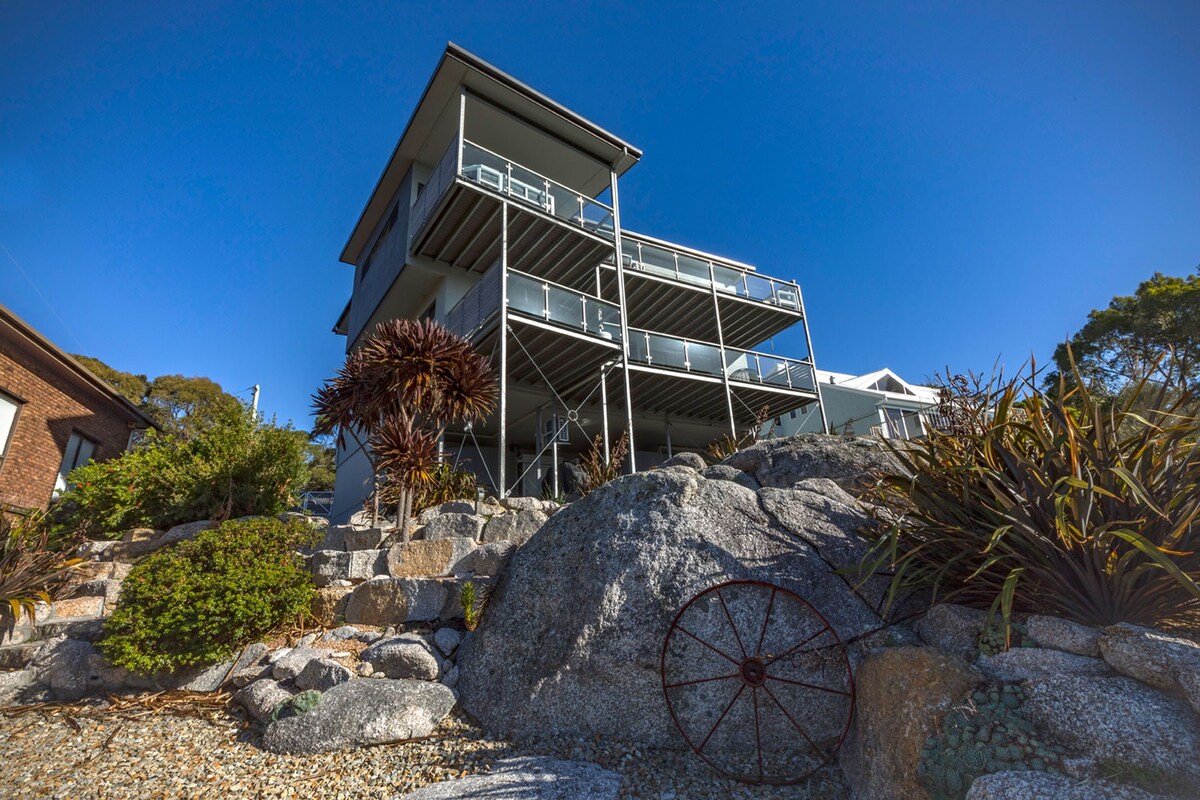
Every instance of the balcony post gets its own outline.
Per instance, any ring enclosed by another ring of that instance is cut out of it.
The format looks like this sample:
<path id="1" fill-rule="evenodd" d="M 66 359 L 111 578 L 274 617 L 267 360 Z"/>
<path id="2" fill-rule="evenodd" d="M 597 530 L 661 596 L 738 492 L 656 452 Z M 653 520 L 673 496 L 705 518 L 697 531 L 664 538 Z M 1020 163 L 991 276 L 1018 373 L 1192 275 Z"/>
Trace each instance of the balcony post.
<path id="1" fill-rule="evenodd" d="M 606 363 L 601 366 L 600 375 L 600 383 L 602 414 L 602 425 L 604 456 L 604 461 L 606 466 L 611 463 L 610 453 L 608 411 L 607 380 L 607 369 L 610 363 Z"/>
<path id="2" fill-rule="evenodd" d="M 732 394 L 729 379 L 729 372 L 724 343 L 722 325 L 719 306 L 719 299 L 715 279 L 715 266 L 709 261 L 710 285 L 716 322 L 718 342 L 722 368 L 722 378 L 726 399 L 727 411 L 729 418 L 730 434 L 736 441 L 737 435 L 736 424 L 732 402 Z"/>
<path id="3" fill-rule="evenodd" d="M 502 201 L 502 215 L 500 277 L 499 371 L 498 426 L 498 490 L 500 499 L 507 497 L 506 472 L 507 440 L 507 387 L 508 281 L 508 266 L 507 257 L 508 205 L 507 201 Z"/>
<path id="4" fill-rule="evenodd" d="M 614 169 L 610 169 L 610 191 L 613 213 L 614 240 L 616 273 L 621 320 L 622 346 L 622 368 L 627 415 L 626 430 L 628 441 L 628 454 L 630 474 L 636 474 L 636 467 L 634 433 L 634 417 L 629 366 L 629 343 L 627 323 L 628 318 L 624 278 L 617 174 Z"/>
<path id="5" fill-rule="evenodd" d="M 796 282 L 797 301 L 802 318 L 808 351 L 808 358 L 817 399 L 818 408 L 821 415 L 822 427 L 824 433 L 828 434 L 830 431 L 825 408 L 821 394 L 821 385 L 817 373 L 815 363 L 815 355 L 812 343 L 807 315 L 800 288 Z"/>
<path id="6" fill-rule="evenodd" d="M 465 87 L 460 87 L 459 98 L 459 120 L 457 142 L 456 169 L 455 172 L 456 177 L 462 175 L 463 157 L 465 134 L 465 114 L 466 92 Z"/>

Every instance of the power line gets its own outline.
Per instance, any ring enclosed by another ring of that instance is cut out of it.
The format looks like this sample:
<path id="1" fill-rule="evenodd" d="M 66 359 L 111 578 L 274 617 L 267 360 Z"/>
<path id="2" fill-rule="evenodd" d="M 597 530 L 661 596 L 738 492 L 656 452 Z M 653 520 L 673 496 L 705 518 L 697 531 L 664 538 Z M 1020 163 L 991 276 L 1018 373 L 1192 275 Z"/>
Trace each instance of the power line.
<path id="1" fill-rule="evenodd" d="M 78 347 L 78 351 L 90 357 L 90 355 L 76 336 L 64 319 L 60 316 L 55 308 L 37 286 L 4 244 L 0 241 L 0 249 L 2 249 L 9 259 L 61 324 L 66 332 Z"/>

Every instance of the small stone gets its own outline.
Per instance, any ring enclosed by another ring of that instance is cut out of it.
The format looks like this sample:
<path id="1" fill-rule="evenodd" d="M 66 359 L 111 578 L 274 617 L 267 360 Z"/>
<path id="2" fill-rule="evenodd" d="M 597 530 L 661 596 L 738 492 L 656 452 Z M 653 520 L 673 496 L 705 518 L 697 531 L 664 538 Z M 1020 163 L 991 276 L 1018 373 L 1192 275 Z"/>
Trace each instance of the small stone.
<path id="1" fill-rule="evenodd" d="M 71 619 L 100 617 L 104 612 L 104 597 L 92 596 L 86 596 L 63 600 L 55 600 L 52 607 L 52 619 Z"/>
<path id="2" fill-rule="evenodd" d="M 923 640 L 970 663 L 974 661 L 978 651 L 978 641 L 988 614 L 983 611 L 955 604 L 939 604 L 930 609 L 916 625 L 916 631 Z"/>
<path id="3" fill-rule="evenodd" d="M 360 662 L 357 667 L 357 673 L 363 677 L 370 677 L 375 672 L 373 665 L 369 662 Z"/>
<path id="4" fill-rule="evenodd" d="M 454 666 L 441 678 L 441 683 L 449 688 L 454 689 L 458 681 L 460 672 L 458 666 Z"/>
<path id="5" fill-rule="evenodd" d="M 441 671 L 439 660 L 428 644 L 418 637 L 410 635 L 403 635 L 395 638 L 381 641 L 364 650 L 360 657 L 361 661 L 370 662 L 376 671 L 384 673 L 388 678 L 407 678 L 432 681 L 437 680 Z"/>
<path id="6" fill-rule="evenodd" d="M 502 541 L 484 543 L 469 553 L 458 562 L 451 567 L 452 574 L 473 574 L 485 576 L 498 576 L 502 573 L 516 547 L 512 542 Z"/>
<path id="7" fill-rule="evenodd" d="M 468 538 L 477 541 L 485 523 L 485 519 L 472 513 L 448 513 L 435 516 L 425 524 L 424 539 L 429 540 L 456 538 Z"/>
<path id="8" fill-rule="evenodd" d="M 1127 624 L 1119 624 L 1106 628 L 1100 639 L 1099 645 L 1105 660 L 1118 671 L 1156 688 L 1169 691 L 1181 689 L 1179 675 L 1189 673 L 1200 678 L 1200 644 L 1166 634 L 1158 631 Z"/>
<path id="9" fill-rule="evenodd" d="M 264 676 L 270 667 L 264 662 L 268 652 L 267 646 L 262 643 L 253 643 L 244 648 L 235 661 L 229 677 L 230 682 L 237 687 L 244 687 Z"/>
<path id="10" fill-rule="evenodd" d="M 437 630 L 434 636 L 434 644 L 442 654 L 448 657 L 452 656 L 460 644 L 461 638 L 461 634 L 456 629 L 444 627 Z"/>
<path id="11" fill-rule="evenodd" d="M 284 688 L 277 682 L 268 678 L 264 678 L 248 685 L 236 692 L 233 699 L 245 708 L 252 718 L 260 723 L 269 719 L 273 710 L 281 703 L 291 698 L 291 693 Z"/>
<path id="12" fill-rule="evenodd" d="M 336 685 L 347 682 L 353 678 L 353 674 L 349 668 L 329 658 L 319 658 L 309 661 L 295 679 L 295 686 L 302 690 L 315 690 L 324 692 Z"/>
<path id="13" fill-rule="evenodd" d="M 546 523 L 548 517 L 542 510 L 523 510 L 511 512 L 494 517 L 488 521 L 482 533 L 482 542 L 508 541 L 518 545 L 523 544 Z"/>
<path id="14" fill-rule="evenodd" d="M 1018 647 L 991 656 L 981 655 L 976 662 L 976 667 L 993 680 L 1000 682 L 1024 681 L 1036 678 L 1051 677 L 1058 675 L 1103 675 L 1112 673 L 1109 666 L 1101 659 L 1046 648 Z"/>
<path id="15" fill-rule="evenodd" d="M 325 651 L 315 649 L 307 647 L 296 647 L 273 664 L 272 675 L 275 679 L 280 681 L 293 680 L 300 674 L 310 661 L 325 656 Z"/>

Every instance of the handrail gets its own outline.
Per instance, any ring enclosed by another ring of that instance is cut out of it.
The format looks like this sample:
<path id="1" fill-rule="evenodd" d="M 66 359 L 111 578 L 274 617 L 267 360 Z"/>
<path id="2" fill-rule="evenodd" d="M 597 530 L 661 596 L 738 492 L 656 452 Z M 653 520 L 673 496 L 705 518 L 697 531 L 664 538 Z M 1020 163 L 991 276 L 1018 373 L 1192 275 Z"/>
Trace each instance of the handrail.
<path id="1" fill-rule="evenodd" d="M 671 278 L 678 282 L 705 288 L 715 287 L 718 292 L 798 312 L 803 313 L 802 301 L 798 283 L 775 278 L 726 265 L 716 261 L 657 244 L 641 241 L 631 236 L 622 236 L 622 255 L 626 267 L 637 272 Z"/>
<path id="2" fill-rule="evenodd" d="M 716 344 L 629 327 L 629 359 L 634 362 L 718 377 L 725 375 L 730 381 L 771 385 L 811 392 L 816 392 L 816 374 L 811 360 L 797 359 L 721 346 Z"/>

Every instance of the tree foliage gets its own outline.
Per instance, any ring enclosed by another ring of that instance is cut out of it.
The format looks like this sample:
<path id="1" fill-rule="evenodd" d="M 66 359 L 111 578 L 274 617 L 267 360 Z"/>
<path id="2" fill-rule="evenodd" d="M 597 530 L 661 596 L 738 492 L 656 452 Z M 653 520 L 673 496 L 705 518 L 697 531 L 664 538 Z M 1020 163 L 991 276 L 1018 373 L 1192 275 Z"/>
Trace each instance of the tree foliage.
<path id="1" fill-rule="evenodd" d="M 1107 308 L 1092 311 L 1086 324 L 1069 340 L 1069 348 L 1077 363 L 1079 376 L 1093 393 L 1115 397 L 1131 384 L 1147 379 L 1174 389 L 1200 390 L 1200 274 L 1174 278 L 1157 273 L 1139 285 L 1134 295 L 1114 297 Z M 1057 371 L 1046 378 L 1046 389 L 1053 390 L 1063 375 L 1069 387 L 1075 379 L 1066 343 L 1057 348 L 1054 357 Z"/>
<path id="2" fill-rule="evenodd" d="M 434 321 L 398 319 L 382 323 L 360 347 L 350 354 L 335 376 L 323 384 L 314 397 L 316 416 L 315 435 L 337 435 L 339 445 L 345 445 L 347 435 L 365 435 L 375 472 L 386 471 L 389 480 L 405 490 L 400 512 L 403 521 L 411 514 L 413 491 L 433 480 L 438 461 L 436 455 L 437 443 L 449 423 L 460 421 L 479 421 L 492 411 L 497 397 L 497 385 L 487 359 L 477 353 L 468 342 Z"/>
<path id="3" fill-rule="evenodd" d="M 71 487 L 60 499 L 54 512 L 60 525 L 96 536 L 117 537 L 132 527 L 166 528 L 185 522 L 253 515 L 275 515 L 289 508 L 307 477 L 302 438 L 294 430 L 255 420 L 248 409 L 241 406 L 225 409 L 191 439 L 152 432 L 141 446 L 113 460 L 78 467 L 67 479 Z"/>

